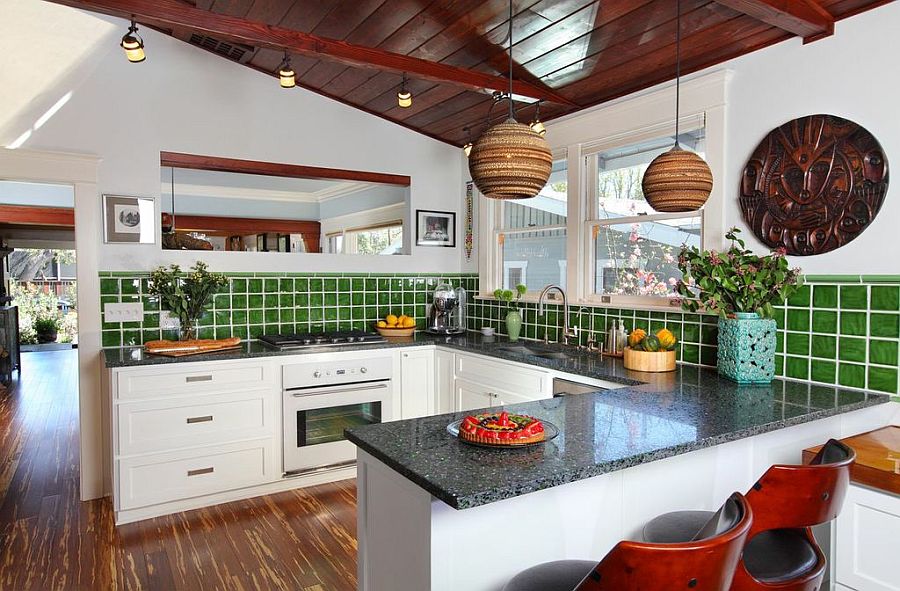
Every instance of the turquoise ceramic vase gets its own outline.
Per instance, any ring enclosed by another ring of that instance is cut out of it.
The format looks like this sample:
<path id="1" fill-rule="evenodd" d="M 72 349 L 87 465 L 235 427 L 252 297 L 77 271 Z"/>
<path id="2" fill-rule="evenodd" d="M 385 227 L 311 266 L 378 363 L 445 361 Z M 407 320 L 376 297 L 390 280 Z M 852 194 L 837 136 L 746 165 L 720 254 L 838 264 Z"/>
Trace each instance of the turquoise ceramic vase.
<path id="1" fill-rule="evenodd" d="M 718 370 L 719 374 L 741 384 L 766 384 L 773 380 L 775 372 L 776 334 L 776 322 L 772 319 L 762 319 L 755 313 L 735 313 L 734 318 L 719 319 L 718 328 Z"/>
<path id="2" fill-rule="evenodd" d="M 505 318 L 506 330 L 509 340 L 513 342 L 518 341 L 521 330 L 522 322 L 521 316 L 518 310 L 510 310 Z"/>

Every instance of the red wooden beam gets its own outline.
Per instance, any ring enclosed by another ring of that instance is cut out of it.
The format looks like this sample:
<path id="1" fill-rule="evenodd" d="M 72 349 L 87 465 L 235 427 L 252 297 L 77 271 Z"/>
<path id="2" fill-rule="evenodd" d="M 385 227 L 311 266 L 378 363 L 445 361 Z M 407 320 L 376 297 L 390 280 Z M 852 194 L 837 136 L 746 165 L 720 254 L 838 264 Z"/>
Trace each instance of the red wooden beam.
<path id="1" fill-rule="evenodd" d="M 406 175 L 402 175 L 299 165 L 237 159 L 169 152 L 160 152 L 160 166 L 186 169 L 190 169 L 297 178 L 307 178 L 328 179 L 410 186 L 411 178 Z"/>
<path id="2" fill-rule="evenodd" d="M 8 205 L 0 205 L 0 224 L 8 224 L 34 226 L 46 226 L 74 228 L 74 210 L 69 208 Z"/>
<path id="3" fill-rule="evenodd" d="M 720 4 L 750 16 L 762 22 L 786 31 L 803 38 L 805 43 L 833 35 L 835 19 L 827 10 L 818 4 L 816 0 L 715 0 Z"/>
<path id="4" fill-rule="evenodd" d="M 506 78 L 390 52 L 380 49 L 351 44 L 281 27 L 198 9 L 177 0 L 158 0 L 151 2 L 140 0 L 49 0 L 56 3 L 137 21 L 159 27 L 182 27 L 208 34 L 227 41 L 304 55 L 354 66 L 371 67 L 381 70 L 408 74 L 414 77 L 455 85 L 469 89 L 508 90 L 508 82 Z M 574 105 L 572 101 L 547 88 L 540 88 L 522 80 L 513 80 L 513 92 L 522 96 L 570 105 Z"/>

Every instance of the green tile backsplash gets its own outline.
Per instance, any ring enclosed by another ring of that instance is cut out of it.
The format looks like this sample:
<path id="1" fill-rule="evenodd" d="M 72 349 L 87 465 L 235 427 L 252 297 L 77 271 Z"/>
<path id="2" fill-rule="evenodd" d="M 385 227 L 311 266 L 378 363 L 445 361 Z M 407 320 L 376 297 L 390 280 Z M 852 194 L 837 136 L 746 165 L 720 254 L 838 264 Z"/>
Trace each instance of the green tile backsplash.
<path id="1" fill-rule="evenodd" d="M 212 307 L 200 321 L 201 338 L 237 336 L 251 339 L 267 332 L 366 329 L 389 312 L 413 315 L 423 328 L 427 305 L 436 286 L 441 280 L 464 286 L 470 294 L 467 312 L 469 330 L 490 326 L 503 335 L 506 309 L 491 299 L 477 299 L 478 277 L 472 274 L 245 274 L 230 274 L 230 291 L 216 295 Z M 900 276 L 818 276 L 806 276 L 806 285 L 785 304 L 775 310 L 778 329 L 777 375 L 897 394 L 900 339 Z M 572 324 L 580 328 L 581 345 L 594 336 L 601 340 L 611 322 L 622 320 L 628 330 L 639 327 L 655 331 L 666 325 L 679 338 L 678 357 L 682 362 L 716 366 L 717 317 L 678 311 L 652 311 L 575 305 L 570 310 Z M 143 301 L 145 310 L 143 323 L 103 323 L 102 346 L 113 347 L 178 336 L 160 329 L 158 304 L 147 294 L 147 273 L 101 273 L 101 302 Z M 523 338 L 558 340 L 563 311 L 559 305 L 549 305 L 545 315 L 539 318 L 535 303 L 523 304 Z"/>

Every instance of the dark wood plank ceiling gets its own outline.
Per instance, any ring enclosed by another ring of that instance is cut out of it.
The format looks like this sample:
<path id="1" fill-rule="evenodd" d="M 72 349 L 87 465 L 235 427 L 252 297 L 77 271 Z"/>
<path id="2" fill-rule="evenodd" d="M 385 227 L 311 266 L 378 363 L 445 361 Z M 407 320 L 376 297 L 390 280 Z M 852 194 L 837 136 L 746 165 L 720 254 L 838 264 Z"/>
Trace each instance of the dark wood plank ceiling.
<path id="1" fill-rule="evenodd" d="M 674 78 L 675 0 L 513 0 L 514 14 L 513 54 L 515 78 L 557 91 L 577 106 L 545 102 L 541 107 L 542 118 L 547 120 L 616 98 Z M 184 0 L 202 10 L 257 21 L 323 37 L 495 75 L 503 75 L 508 67 L 506 48 L 508 1 L 500 0 Z M 412 108 L 399 109 L 396 98 L 402 75 L 373 68 L 351 66 L 302 54 L 292 57 L 299 85 L 456 145 L 466 142 L 466 126 L 475 137 L 488 125 L 487 117 L 492 101 L 491 94 L 411 77 L 408 86 L 414 97 Z M 735 2 L 704 0 L 682 0 L 682 68 L 687 74 L 792 37 L 791 33 L 725 5 Z M 790 0 L 808 4 L 815 2 L 838 20 L 882 4 L 886 0 Z M 274 49 L 247 47 L 240 61 L 253 68 L 273 75 L 283 56 Z M 200 43 L 193 31 L 176 28 L 167 32 L 184 41 Z M 518 102 L 520 121 L 532 118 L 535 107 Z M 502 107 L 492 110 L 492 124 L 505 117 Z"/>

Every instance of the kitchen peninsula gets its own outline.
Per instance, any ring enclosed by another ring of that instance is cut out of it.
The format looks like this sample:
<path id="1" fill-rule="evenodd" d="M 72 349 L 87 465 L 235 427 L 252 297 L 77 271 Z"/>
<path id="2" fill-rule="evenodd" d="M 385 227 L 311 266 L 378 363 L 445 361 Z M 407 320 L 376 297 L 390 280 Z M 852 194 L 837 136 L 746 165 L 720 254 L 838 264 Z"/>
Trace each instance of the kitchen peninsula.
<path id="1" fill-rule="evenodd" d="M 712 509 L 734 490 L 745 490 L 772 463 L 798 463 L 805 444 L 861 432 L 888 424 L 896 406 L 883 395 L 780 380 L 764 386 L 740 386 L 719 377 L 714 370 L 684 366 L 664 377 L 616 370 L 617 362 L 596 363 L 596 357 L 583 355 L 584 367 L 574 357 L 567 362 L 571 373 L 641 382 L 641 375 L 656 381 L 591 394 L 573 395 L 514 405 L 507 409 L 551 422 L 561 430 L 558 438 L 532 448 L 495 450 L 468 446 L 448 434 L 445 426 L 469 413 L 461 412 L 350 429 L 347 437 L 358 446 L 358 490 L 359 588 L 366 591 L 439 591 L 455 589 L 498 591 L 515 573 L 534 564 L 566 558 L 599 559 L 620 539 L 634 538 L 648 518 L 671 509 Z"/>

